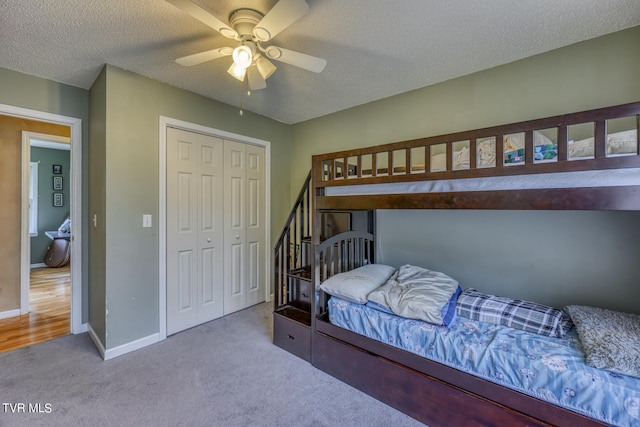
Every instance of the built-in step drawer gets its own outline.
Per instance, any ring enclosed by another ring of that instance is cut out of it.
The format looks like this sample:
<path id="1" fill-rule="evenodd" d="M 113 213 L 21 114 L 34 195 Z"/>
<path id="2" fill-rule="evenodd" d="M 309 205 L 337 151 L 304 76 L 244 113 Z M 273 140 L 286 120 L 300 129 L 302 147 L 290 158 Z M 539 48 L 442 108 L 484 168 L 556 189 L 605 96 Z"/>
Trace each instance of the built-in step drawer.
<path id="1" fill-rule="evenodd" d="M 308 312 L 311 308 L 311 282 L 305 279 L 294 277 L 289 277 L 288 289 L 289 291 L 289 298 L 288 303 L 292 306 Z"/>
<path id="2" fill-rule="evenodd" d="M 281 315 L 276 312 L 274 315 L 274 321 L 273 340 L 274 344 L 295 355 L 309 362 L 310 362 L 310 327 L 291 319 Z"/>

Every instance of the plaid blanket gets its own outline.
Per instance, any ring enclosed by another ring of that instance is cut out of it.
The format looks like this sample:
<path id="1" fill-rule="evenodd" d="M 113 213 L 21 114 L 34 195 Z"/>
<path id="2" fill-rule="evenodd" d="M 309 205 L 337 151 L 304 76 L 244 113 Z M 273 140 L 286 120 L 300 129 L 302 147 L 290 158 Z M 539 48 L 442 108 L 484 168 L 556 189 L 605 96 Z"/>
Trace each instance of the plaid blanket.
<path id="1" fill-rule="evenodd" d="M 573 325 L 569 317 L 562 311 L 554 308 L 533 302 L 513 299 L 480 293 L 472 287 L 463 291 L 457 301 L 456 307 L 457 315 L 463 317 L 483 322 L 498 324 L 547 336 L 556 337 L 562 337 Z"/>

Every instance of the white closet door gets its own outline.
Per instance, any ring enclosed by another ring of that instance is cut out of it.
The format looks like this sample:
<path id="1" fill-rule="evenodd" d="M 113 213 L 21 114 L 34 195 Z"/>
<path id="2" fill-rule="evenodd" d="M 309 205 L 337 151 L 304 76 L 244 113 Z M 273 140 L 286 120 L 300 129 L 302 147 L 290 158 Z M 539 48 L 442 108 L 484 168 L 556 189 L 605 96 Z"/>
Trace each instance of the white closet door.
<path id="1" fill-rule="evenodd" d="M 225 216 L 225 280 L 224 313 L 227 314 L 264 301 L 266 281 L 265 272 L 265 217 L 265 149 L 261 147 L 225 140 L 225 201 L 226 205 Z"/>
<path id="2" fill-rule="evenodd" d="M 224 283 L 223 279 L 224 261 L 223 231 L 224 221 L 224 195 L 223 140 L 209 136 L 199 135 L 201 141 L 199 162 L 200 168 L 200 216 L 199 248 L 201 261 L 198 294 L 198 323 L 203 323 L 223 316 L 223 305 Z"/>
<path id="3" fill-rule="evenodd" d="M 231 313 L 246 307 L 246 297 L 247 291 L 246 276 L 246 188 L 245 173 L 246 165 L 246 144 L 230 141 L 225 141 L 224 150 L 225 184 L 225 199 L 226 205 L 225 220 L 225 274 L 224 309 L 225 314 Z"/>
<path id="4" fill-rule="evenodd" d="M 167 132 L 167 309 L 167 333 L 172 334 L 218 317 L 223 314 L 223 223 L 223 141 L 210 136 L 169 128 Z"/>
<path id="5" fill-rule="evenodd" d="M 247 297 L 246 306 L 250 306 L 265 300 L 266 275 L 265 261 L 266 257 L 265 234 L 266 227 L 265 220 L 265 148 L 247 144 L 246 149 L 247 166 L 246 171 L 247 199 L 246 234 L 247 256 L 246 280 L 247 286 Z"/>

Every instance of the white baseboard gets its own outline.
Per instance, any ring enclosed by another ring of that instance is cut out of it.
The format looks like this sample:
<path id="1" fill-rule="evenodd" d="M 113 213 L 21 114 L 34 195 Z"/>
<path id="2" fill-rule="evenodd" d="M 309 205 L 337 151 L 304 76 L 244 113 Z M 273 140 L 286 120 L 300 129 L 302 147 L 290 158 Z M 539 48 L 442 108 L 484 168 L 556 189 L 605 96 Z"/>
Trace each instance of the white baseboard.
<path id="1" fill-rule="evenodd" d="M 9 310 L 2 312 L 0 312 L 0 319 L 2 319 L 19 316 L 21 315 L 21 310 L 19 309 L 12 309 L 14 310 Z"/>
<path id="2" fill-rule="evenodd" d="M 37 263 L 35 264 L 30 264 L 30 268 L 32 269 L 37 268 L 47 267 L 45 263 Z"/>
<path id="3" fill-rule="evenodd" d="M 104 345 L 100 340 L 89 323 L 87 327 L 89 335 L 96 346 L 102 357 L 106 361 L 136 350 L 140 349 L 152 344 L 159 342 L 159 332 L 119 346 L 112 349 L 105 349 Z"/>
<path id="4" fill-rule="evenodd" d="M 93 329 L 89 323 L 87 327 L 87 331 L 90 337 L 94 343 L 103 359 L 105 358 L 105 349 L 103 343 L 102 343 Z"/>
<path id="5" fill-rule="evenodd" d="M 155 333 L 146 337 L 141 338 L 137 340 L 118 346 L 112 349 L 107 349 L 104 354 L 104 360 L 109 360 L 114 358 L 156 343 L 159 341 L 159 333 Z"/>

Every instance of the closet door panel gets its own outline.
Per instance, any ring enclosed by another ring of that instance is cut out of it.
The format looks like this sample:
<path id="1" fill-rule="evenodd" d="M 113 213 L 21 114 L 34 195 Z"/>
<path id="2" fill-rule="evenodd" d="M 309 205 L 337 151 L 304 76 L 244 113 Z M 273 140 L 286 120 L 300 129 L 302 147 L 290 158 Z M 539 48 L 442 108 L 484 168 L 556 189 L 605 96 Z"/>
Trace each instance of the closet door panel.
<path id="1" fill-rule="evenodd" d="M 173 129 L 167 129 L 167 200 L 171 201 L 167 205 L 167 333 L 171 334 L 190 327 L 197 322 L 197 263 L 193 256 L 197 251 L 197 198 L 195 176 L 197 172 L 197 163 L 195 159 L 198 136 Z"/>
<path id="2" fill-rule="evenodd" d="M 194 261 L 193 252 L 188 250 L 178 252 L 177 269 L 177 311 L 190 321 L 195 321 L 197 311 L 195 293 L 193 292 L 195 283 L 192 276 L 195 264 Z"/>
<path id="3" fill-rule="evenodd" d="M 237 244 L 232 244 L 230 248 L 229 270 L 229 281 L 228 283 L 229 295 L 232 299 L 237 297 L 240 298 L 244 295 L 244 244 L 239 243 Z"/>
<path id="4" fill-rule="evenodd" d="M 222 275 L 223 229 L 223 202 L 221 196 L 223 192 L 223 143 L 220 139 L 191 132 L 169 128 L 167 132 L 167 281 L 167 331 L 169 335 L 221 316 L 223 312 L 223 279 Z"/>
<path id="5" fill-rule="evenodd" d="M 247 224 L 246 230 L 247 258 L 247 306 L 256 304 L 265 300 L 266 273 L 265 262 L 266 250 L 265 243 L 266 239 L 265 214 L 265 148 L 247 144 L 246 148 L 247 166 L 246 170 L 247 192 L 246 202 L 247 210 L 246 220 Z"/>
<path id="6" fill-rule="evenodd" d="M 246 307 L 246 296 L 247 292 L 246 275 L 246 183 L 245 175 L 246 165 L 246 144 L 226 140 L 224 146 L 225 199 L 226 203 L 225 214 L 225 280 L 224 313 L 228 314 L 237 311 Z"/>
<path id="7" fill-rule="evenodd" d="M 222 316 L 224 303 L 223 298 L 224 293 L 223 270 L 223 224 L 224 204 L 223 195 L 224 175 L 223 171 L 224 163 L 223 140 L 205 135 L 199 135 L 199 176 L 200 180 L 199 193 L 199 246 L 200 256 L 198 296 L 198 323 L 203 323 Z"/>

